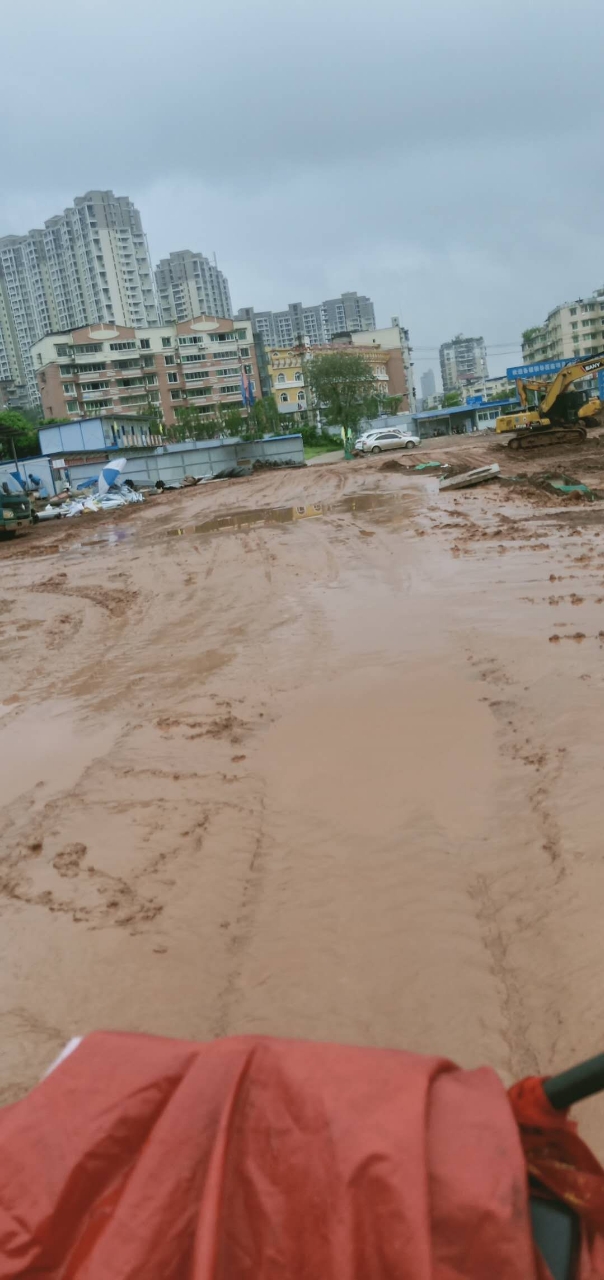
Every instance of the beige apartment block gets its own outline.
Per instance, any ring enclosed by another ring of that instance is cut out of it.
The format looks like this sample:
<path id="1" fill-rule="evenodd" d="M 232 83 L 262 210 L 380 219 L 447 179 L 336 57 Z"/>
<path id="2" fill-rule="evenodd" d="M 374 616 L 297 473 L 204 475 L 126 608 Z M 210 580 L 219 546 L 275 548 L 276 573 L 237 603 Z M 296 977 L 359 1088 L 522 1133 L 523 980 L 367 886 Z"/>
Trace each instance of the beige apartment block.
<path id="1" fill-rule="evenodd" d="M 559 305 L 549 313 L 543 325 L 525 330 L 522 339 L 523 360 L 528 363 L 588 356 L 604 351 L 604 289 L 598 289 L 591 296 Z"/>
<path id="2" fill-rule="evenodd" d="M 247 380 L 256 398 L 260 398 L 260 381 L 251 323 L 201 315 L 192 320 L 150 328 L 109 325 L 92 325 L 42 338 L 31 350 L 45 416 L 67 420 L 116 412 L 142 416 L 154 405 L 161 413 L 165 426 L 170 427 L 176 422 L 178 407 L 195 406 L 201 414 L 211 416 L 219 405 L 242 408 L 242 382 Z"/>

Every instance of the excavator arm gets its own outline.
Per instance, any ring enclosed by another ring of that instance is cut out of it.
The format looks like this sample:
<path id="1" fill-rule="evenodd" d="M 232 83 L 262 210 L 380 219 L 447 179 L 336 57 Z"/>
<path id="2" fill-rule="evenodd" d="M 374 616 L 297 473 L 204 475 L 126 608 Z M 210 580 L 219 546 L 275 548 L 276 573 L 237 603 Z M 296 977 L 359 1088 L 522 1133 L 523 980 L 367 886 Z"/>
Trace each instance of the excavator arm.
<path id="1" fill-rule="evenodd" d="M 543 381 L 527 381 L 521 378 L 516 378 L 516 388 L 522 409 L 527 409 L 528 403 L 527 391 L 542 391 L 548 384 Z"/>

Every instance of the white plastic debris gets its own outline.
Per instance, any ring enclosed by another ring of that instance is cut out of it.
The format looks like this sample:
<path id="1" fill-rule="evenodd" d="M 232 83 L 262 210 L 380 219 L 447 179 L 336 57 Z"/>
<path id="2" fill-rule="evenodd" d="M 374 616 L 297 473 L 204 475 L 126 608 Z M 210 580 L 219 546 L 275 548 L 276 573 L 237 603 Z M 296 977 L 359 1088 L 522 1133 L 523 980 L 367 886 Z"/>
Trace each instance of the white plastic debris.
<path id="1" fill-rule="evenodd" d="M 47 508 L 38 514 L 41 519 L 49 519 L 57 515 L 68 518 L 81 515 L 86 512 L 95 513 L 102 510 L 114 510 L 135 503 L 140 503 L 144 501 L 143 494 L 126 487 L 112 491 L 94 494 L 87 497 L 68 500 L 59 507 Z"/>

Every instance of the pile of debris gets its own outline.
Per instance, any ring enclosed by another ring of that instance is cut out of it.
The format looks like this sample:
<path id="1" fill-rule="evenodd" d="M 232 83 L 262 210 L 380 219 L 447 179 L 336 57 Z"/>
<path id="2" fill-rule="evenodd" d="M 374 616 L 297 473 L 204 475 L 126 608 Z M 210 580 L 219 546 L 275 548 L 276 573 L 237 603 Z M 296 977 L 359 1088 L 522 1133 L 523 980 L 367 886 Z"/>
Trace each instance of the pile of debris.
<path id="1" fill-rule="evenodd" d="M 34 517 L 35 521 L 74 517 L 87 513 L 95 513 L 114 510 L 135 503 L 140 503 L 144 501 L 142 493 L 138 492 L 132 481 L 122 478 L 127 459 L 119 458 L 106 465 L 97 477 L 84 481 L 80 488 L 90 488 L 93 484 L 97 484 L 97 492 L 83 497 L 75 497 L 70 489 L 50 501 L 45 508 L 36 511 Z"/>
<path id="2" fill-rule="evenodd" d="M 519 473 L 510 477 L 501 477 L 502 484 L 513 487 L 525 486 L 530 493 L 543 495 L 547 494 L 553 498 L 566 499 L 576 502 L 593 502 L 603 497 L 604 493 L 567 474 L 558 471 L 550 472 Z"/>

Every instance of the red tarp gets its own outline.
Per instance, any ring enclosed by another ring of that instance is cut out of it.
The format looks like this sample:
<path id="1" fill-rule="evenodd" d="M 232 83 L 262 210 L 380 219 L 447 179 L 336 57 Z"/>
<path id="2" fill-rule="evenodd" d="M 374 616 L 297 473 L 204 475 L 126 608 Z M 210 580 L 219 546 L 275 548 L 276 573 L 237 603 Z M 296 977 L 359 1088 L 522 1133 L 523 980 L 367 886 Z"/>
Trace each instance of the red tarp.
<path id="1" fill-rule="evenodd" d="M 99 1033 L 91 1036 L 25 1099 L 0 1112 L 0 1280 L 18 1276 L 87 1280 L 350 1280 L 529 1280 L 536 1276 L 527 1206 L 526 1169 L 517 1126 L 503 1086 L 492 1070 L 460 1071 L 446 1060 L 407 1053 L 258 1038 L 238 1038 L 199 1044 L 143 1036 Z"/>

